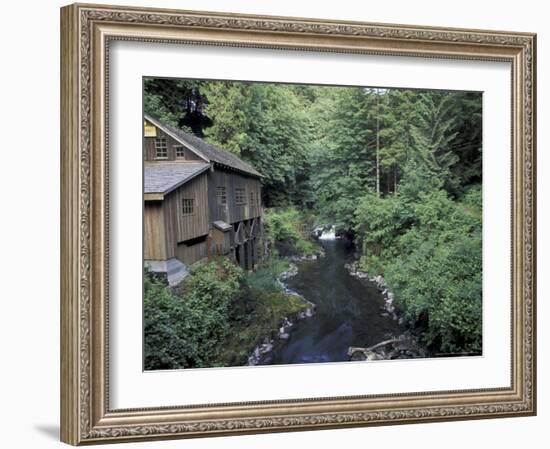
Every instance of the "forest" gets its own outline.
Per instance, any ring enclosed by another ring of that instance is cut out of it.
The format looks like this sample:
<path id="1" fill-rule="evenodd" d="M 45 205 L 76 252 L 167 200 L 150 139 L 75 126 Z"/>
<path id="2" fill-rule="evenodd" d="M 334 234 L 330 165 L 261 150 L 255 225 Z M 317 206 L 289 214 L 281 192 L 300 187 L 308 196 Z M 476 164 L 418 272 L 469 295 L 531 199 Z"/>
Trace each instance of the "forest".
<path id="1" fill-rule="evenodd" d="M 281 84 L 223 81 L 146 78 L 144 82 L 144 108 L 145 112 L 234 153 L 251 164 L 263 175 L 262 198 L 271 239 L 281 242 L 291 240 L 301 253 L 312 253 L 312 243 L 295 232 L 298 222 L 312 226 L 334 225 L 338 234 L 354 247 L 358 267 L 365 272 L 382 275 L 396 298 L 396 305 L 408 322 L 418 330 L 423 343 L 437 353 L 482 353 L 482 95 L 478 92 Z M 205 366 L 195 361 L 177 366 Z M 233 281 L 242 275 L 232 273 Z"/>

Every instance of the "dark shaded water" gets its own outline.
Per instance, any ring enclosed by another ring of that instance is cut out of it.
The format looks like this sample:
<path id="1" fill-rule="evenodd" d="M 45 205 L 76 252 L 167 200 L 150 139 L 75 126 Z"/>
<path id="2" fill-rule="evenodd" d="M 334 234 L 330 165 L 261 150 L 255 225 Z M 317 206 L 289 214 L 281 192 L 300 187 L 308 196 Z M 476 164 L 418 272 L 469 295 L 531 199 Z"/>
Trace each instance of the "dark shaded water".
<path id="1" fill-rule="evenodd" d="M 298 322 L 292 332 L 289 340 L 276 345 L 269 357 L 263 364 L 278 364 L 336 362 L 349 360 L 347 352 L 349 346 L 367 347 L 400 334 L 401 330 L 397 322 L 388 316 L 383 316 L 384 301 L 377 289 L 351 276 L 343 265 L 351 260 L 351 255 L 344 242 L 339 240 L 322 241 L 327 256 L 317 261 L 298 263 L 299 273 L 288 281 L 288 286 L 318 306 L 313 317 Z"/>

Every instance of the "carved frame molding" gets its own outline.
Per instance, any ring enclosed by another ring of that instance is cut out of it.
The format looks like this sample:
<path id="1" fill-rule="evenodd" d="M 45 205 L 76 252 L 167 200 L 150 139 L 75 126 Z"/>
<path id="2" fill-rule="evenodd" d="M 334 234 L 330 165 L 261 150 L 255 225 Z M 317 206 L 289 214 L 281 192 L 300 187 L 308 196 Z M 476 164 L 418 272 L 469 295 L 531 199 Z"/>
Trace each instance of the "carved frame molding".
<path id="1" fill-rule="evenodd" d="M 320 20 L 75 4 L 61 9 L 62 55 L 61 92 L 62 248 L 61 309 L 61 435 L 64 442 L 74 444 L 301 430 L 372 425 L 529 415 L 536 414 L 536 352 L 535 267 L 536 253 L 535 128 L 536 38 L 535 34 Z M 147 42 L 194 43 L 228 46 L 413 56 L 428 58 L 450 58 L 509 61 L 512 65 L 512 257 L 512 370 L 511 388 L 337 398 L 307 398 L 294 400 L 135 410 L 110 410 L 108 376 L 108 109 L 107 84 L 109 43 L 113 40 L 134 40 Z"/>

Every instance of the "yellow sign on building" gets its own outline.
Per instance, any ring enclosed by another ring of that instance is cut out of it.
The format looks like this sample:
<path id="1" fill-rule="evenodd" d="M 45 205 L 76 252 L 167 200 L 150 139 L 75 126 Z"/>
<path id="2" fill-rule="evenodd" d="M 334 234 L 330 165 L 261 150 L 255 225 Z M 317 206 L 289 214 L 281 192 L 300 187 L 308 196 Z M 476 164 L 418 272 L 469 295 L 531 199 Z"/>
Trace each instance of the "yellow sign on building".
<path id="1" fill-rule="evenodd" d="M 156 137 L 157 135 L 157 131 L 155 126 L 150 123 L 146 121 L 144 121 L 144 137 Z"/>

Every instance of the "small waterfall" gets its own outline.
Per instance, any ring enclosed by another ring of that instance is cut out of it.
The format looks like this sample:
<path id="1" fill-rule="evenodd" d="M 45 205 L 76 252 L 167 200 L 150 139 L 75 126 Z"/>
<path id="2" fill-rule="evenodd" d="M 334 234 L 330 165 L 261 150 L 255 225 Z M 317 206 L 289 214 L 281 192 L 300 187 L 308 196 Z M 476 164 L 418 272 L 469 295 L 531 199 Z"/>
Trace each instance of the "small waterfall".
<path id="1" fill-rule="evenodd" d="M 319 237 L 320 240 L 333 240 L 337 239 L 336 233 L 336 229 L 334 225 L 331 225 L 328 229 L 324 229 Z"/>

